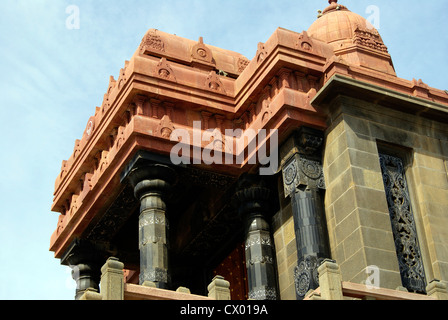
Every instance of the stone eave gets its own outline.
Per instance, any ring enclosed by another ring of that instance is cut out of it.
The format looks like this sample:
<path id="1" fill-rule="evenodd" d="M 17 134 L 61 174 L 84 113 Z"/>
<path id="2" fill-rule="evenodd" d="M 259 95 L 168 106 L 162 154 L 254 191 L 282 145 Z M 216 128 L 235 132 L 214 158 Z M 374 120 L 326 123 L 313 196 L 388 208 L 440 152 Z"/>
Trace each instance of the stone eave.
<path id="1" fill-rule="evenodd" d="M 346 96 L 364 100 L 384 106 L 395 110 L 404 112 L 418 116 L 441 122 L 448 122 L 448 106 L 422 98 L 413 96 L 390 88 L 380 86 L 370 83 L 337 74 L 331 77 L 317 94 L 311 102 L 313 106 L 321 108 L 329 105 L 336 96 Z"/>
<path id="2" fill-rule="evenodd" d="M 286 67 L 303 69 L 304 72 L 313 72 L 317 75 L 321 74 L 326 58 L 318 55 L 329 50 L 325 45 L 317 41 L 316 51 L 297 50 L 296 43 L 302 34 L 279 28 L 268 41 L 269 51 L 263 61 L 256 63 L 256 56 L 237 80 L 230 78 L 218 76 L 227 89 L 232 87 L 227 95 L 220 92 L 215 92 L 182 80 L 182 76 L 176 77 L 176 81 L 162 79 L 153 74 L 159 59 L 155 57 L 142 54 L 137 50 L 131 60 L 126 62 L 117 80 L 111 77 L 108 89 L 101 107 L 97 109 L 94 117 L 95 123 L 95 129 L 87 141 L 84 134 L 82 139 L 77 141 L 78 153 L 74 158 L 75 151 L 67 162 L 67 172 L 62 177 L 57 179 L 54 200 L 51 210 L 61 212 L 66 198 L 70 197 L 76 189 L 72 184 L 81 180 L 84 172 L 88 172 L 92 164 L 92 159 L 100 152 L 106 148 L 109 131 L 119 125 L 135 94 L 148 94 L 156 98 L 192 103 L 205 111 L 223 115 L 231 119 L 237 119 L 246 108 L 269 83 L 279 70 Z M 208 72 L 167 61 L 175 71 L 192 73 L 198 78 L 200 83 L 205 83 Z M 236 83 L 246 81 L 241 86 Z"/>
<path id="3" fill-rule="evenodd" d="M 404 93 L 413 92 L 419 95 L 436 96 L 443 101 L 443 92 L 427 87 L 421 82 L 410 82 L 378 72 L 368 72 L 363 68 L 347 65 L 335 59 L 332 49 L 322 42 L 307 37 L 306 32 L 298 33 L 278 28 L 266 43 L 260 43 L 257 54 L 236 79 L 219 75 L 214 71 L 194 67 L 143 54 L 138 50 L 121 71 L 118 79 L 111 78 L 102 106 L 96 109 L 95 116 L 91 117 L 95 125 L 93 131 L 87 136 L 88 126 L 81 140 L 77 140 L 74 153 L 65 164 L 56 182 L 54 200 L 51 210 L 63 213 L 51 241 L 51 250 L 59 257 L 71 240 L 80 235 L 93 218 L 94 212 L 108 204 L 103 194 L 114 196 L 121 185 L 118 179 L 112 180 L 111 176 L 119 176 L 129 158 L 139 150 L 145 150 L 167 156 L 174 143 L 155 130 L 164 125 L 174 128 L 192 129 L 188 124 L 175 123 L 172 118 L 162 119 L 136 114 L 136 99 L 154 99 L 171 104 L 178 109 L 190 108 L 199 114 L 203 112 L 222 117 L 230 124 L 229 129 L 234 129 L 237 122 L 242 124 L 242 129 L 279 129 L 280 141 L 299 125 L 308 125 L 322 130 L 326 128 L 325 114 L 321 107 L 338 95 L 360 97 L 397 109 L 438 120 L 448 118 L 448 106 Z M 301 91 L 279 81 L 286 72 L 299 73 L 318 81 L 311 90 Z M 257 168 L 246 160 L 239 166 L 214 166 L 213 170 L 220 172 L 229 171 L 236 174 Z M 210 90 L 206 85 L 211 77 L 222 85 L 223 91 Z M 162 67 L 175 74 L 164 79 L 157 72 Z M 96 162 L 99 167 L 104 165 L 105 171 L 94 169 Z M 386 81 L 386 88 L 375 84 L 379 82 Z M 326 83 L 324 77 L 329 75 L 330 79 Z M 340 70 L 348 76 L 339 75 Z"/>

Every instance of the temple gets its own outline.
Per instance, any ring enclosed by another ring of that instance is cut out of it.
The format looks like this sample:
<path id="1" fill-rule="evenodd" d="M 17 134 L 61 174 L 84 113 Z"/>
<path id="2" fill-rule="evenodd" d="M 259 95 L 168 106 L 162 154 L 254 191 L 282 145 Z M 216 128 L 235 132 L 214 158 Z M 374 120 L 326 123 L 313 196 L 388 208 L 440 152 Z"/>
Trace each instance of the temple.
<path id="1" fill-rule="evenodd" d="M 206 39 L 190 40 L 153 29 L 147 31 L 135 53 L 119 72 L 118 79 L 111 78 L 102 104 L 87 121 L 86 129 L 56 178 L 52 210 L 61 215 L 50 241 L 50 249 L 63 265 L 70 267 L 77 286 L 75 299 L 170 299 L 299 300 L 368 299 L 393 300 L 448 299 L 448 92 L 427 86 L 422 80 L 405 80 L 397 76 L 387 47 L 377 30 L 361 16 L 332 0 L 307 31 L 299 32 L 278 28 L 264 44 L 260 42 L 255 56 L 251 60 L 238 53 L 208 45 Z"/>

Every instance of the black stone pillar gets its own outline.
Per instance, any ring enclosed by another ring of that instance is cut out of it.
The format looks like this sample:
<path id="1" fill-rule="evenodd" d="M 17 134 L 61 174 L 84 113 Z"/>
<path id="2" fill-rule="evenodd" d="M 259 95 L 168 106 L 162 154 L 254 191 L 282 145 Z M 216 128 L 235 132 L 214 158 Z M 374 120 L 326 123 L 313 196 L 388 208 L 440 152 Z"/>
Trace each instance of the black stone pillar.
<path id="1" fill-rule="evenodd" d="M 278 299 L 277 278 L 275 264 L 275 251 L 270 231 L 270 227 L 267 221 L 267 214 L 269 210 L 269 200 L 270 190 L 260 182 L 252 183 L 259 177 L 251 178 L 245 177 L 240 185 L 244 185 L 236 192 L 235 197 L 239 212 L 246 224 L 245 243 L 245 247 L 246 265 L 248 277 L 249 298 L 257 300 L 274 300 Z"/>
<path id="2" fill-rule="evenodd" d="M 77 239 L 73 242 L 64 255 L 61 260 L 61 264 L 70 266 L 72 270 L 72 277 L 76 282 L 76 292 L 75 299 L 79 300 L 86 291 L 88 289 L 93 289 L 99 292 L 99 286 L 102 266 L 106 260 L 105 254 L 96 246 L 89 241 Z"/>
<path id="3" fill-rule="evenodd" d="M 156 164 L 140 164 L 135 165 L 129 172 L 128 177 L 134 189 L 134 193 L 136 197 L 140 202 L 139 231 L 140 271 L 140 285 L 147 281 L 154 282 L 158 288 L 169 289 L 170 280 L 168 254 L 168 220 L 166 214 L 166 204 L 164 199 L 171 186 L 175 180 L 175 171 L 166 165 Z"/>
<path id="4" fill-rule="evenodd" d="M 318 274 L 317 269 L 323 260 L 329 257 L 328 237 L 322 192 L 325 188 L 325 184 L 321 162 L 321 153 L 320 149 L 323 139 L 323 133 L 307 128 L 303 128 L 295 134 L 282 146 L 283 163 L 282 170 L 285 195 L 290 197 L 295 230 L 297 248 L 298 264 L 294 274 L 297 300 L 302 300 L 308 291 L 319 287 Z"/>

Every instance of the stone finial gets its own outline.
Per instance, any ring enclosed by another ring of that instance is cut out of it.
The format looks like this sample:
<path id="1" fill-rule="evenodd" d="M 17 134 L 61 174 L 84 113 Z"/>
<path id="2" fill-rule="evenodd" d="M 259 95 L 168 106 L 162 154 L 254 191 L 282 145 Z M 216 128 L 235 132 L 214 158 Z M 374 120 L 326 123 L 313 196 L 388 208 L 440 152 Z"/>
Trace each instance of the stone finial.
<path id="1" fill-rule="evenodd" d="M 319 282 L 321 290 L 321 297 L 326 300 L 343 300 L 342 283 L 342 277 L 339 266 L 335 261 L 326 259 L 321 265 L 318 269 L 319 278 Z"/>
<path id="2" fill-rule="evenodd" d="M 123 273 L 124 264 L 114 257 L 110 257 L 106 262 L 101 269 L 101 291 L 104 300 L 124 300 L 124 271 Z"/>
<path id="3" fill-rule="evenodd" d="M 216 276 L 209 285 L 208 287 L 208 291 L 209 291 L 208 297 L 213 298 L 217 300 L 231 300 L 230 287 L 230 283 L 223 278 L 225 277 L 220 276 Z"/>
<path id="4" fill-rule="evenodd" d="M 448 294 L 447 285 L 439 280 L 435 279 L 434 280 L 430 282 L 428 286 L 426 287 L 427 295 L 431 297 L 433 297 L 439 300 L 448 300 Z"/>

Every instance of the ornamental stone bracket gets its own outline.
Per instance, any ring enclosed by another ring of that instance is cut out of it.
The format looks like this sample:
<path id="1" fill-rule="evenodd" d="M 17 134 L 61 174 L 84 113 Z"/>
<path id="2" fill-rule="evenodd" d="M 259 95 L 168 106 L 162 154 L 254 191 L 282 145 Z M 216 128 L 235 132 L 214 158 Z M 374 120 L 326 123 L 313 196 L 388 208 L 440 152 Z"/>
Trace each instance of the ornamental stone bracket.
<path id="1" fill-rule="evenodd" d="M 282 172 L 284 185 L 285 197 L 289 196 L 297 190 L 310 189 L 321 189 L 325 190 L 325 181 L 323 171 L 323 167 L 319 157 L 320 151 L 323 141 L 323 137 L 321 133 L 305 127 L 303 127 L 297 135 L 294 135 L 287 140 L 280 151 L 282 158 Z"/>

